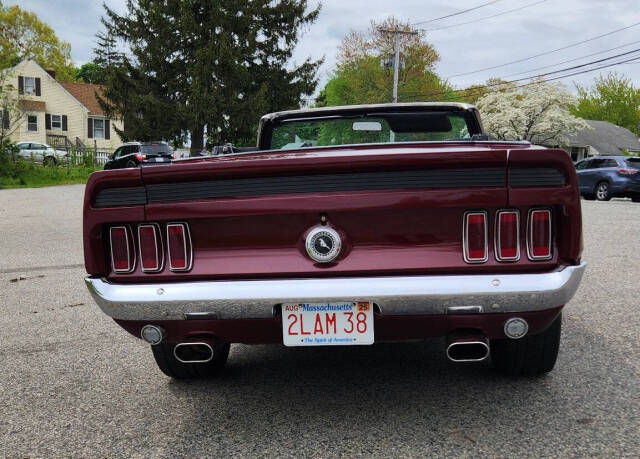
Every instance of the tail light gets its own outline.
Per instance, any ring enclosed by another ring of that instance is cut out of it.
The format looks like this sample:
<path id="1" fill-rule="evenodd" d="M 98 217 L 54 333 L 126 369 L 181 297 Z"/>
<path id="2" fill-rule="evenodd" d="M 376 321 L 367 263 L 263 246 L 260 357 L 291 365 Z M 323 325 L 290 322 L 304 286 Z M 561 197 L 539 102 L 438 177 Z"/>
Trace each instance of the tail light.
<path id="1" fill-rule="evenodd" d="M 515 210 L 505 210 L 497 212 L 496 223 L 495 243 L 496 259 L 499 261 L 516 261 L 520 258 L 519 211 Z"/>
<path id="2" fill-rule="evenodd" d="M 527 241 L 528 257 L 532 260 L 546 260 L 552 257 L 551 249 L 552 231 L 551 211 L 544 209 L 539 209 L 535 210 L 530 210 L 529 215 Z"/>
<path id="3" fill-rule="evenodd" d="M 488 257 L 487 221 L 487 213 L 483 211 L 481 212 L 467 212 L 464 217 L 463 240 L 464 260 L 468 263 L 479 263 L 486 262 Z"/>
<path id="4" fill-rule="evenodd" d="M 141 270 L 144 272 L 159 272 L 162 268 L 164 257 L 164 253 L 162 241 L 158 224 L 142 224 L 138 226 L 138 234 L 139 250 Z"/>
<path id="5" fill-rule="evenodd" d="M 192 257 L 192 247 L 189 229 L 186 223 L 169 223 L 167 226 L 167 238 L 169 266 L 171 271 L 187 271 L 191 269 Z"/>
<path id="6" fill-rule="evenodd" d="M 141 162 L 142 161 L 146 159 L 148 157 L 144 154 L 137 154 L 135 155 L 137 159 L 137 160 Z"/>
<path id="7" fill-rule="evenodd" d="M 135 252 L 132 245 L 132 239 L 130 236 L 130 229 L 126 226 L 115 226 L 110 228 L 110 246 L 111 252 L 112 268 L 115 273 L 128 273 L 132 272 L 135 266 Z"/>
<path id="8" fill-rule="evenodd" d="M 620 168 L 622 169 L 618 169 L 618 173 L 624 175 L 633 175 L 639 172 L 638 171 L 637 169 L 630 169 Z"/>

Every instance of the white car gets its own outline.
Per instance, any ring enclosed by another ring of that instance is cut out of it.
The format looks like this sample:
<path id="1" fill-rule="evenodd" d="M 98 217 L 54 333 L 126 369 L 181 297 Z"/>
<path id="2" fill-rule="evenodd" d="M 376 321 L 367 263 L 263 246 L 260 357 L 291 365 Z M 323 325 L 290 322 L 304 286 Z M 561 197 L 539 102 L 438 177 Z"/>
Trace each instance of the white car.
<path id="1" fill-rule="evenodd" d="M 47 144 L 38 142 L 20 142 L 16 144 L 19 149 L 18 155 L 28 160 L 32 159 L 36 162 L 49 166 L 53 166 L 57 164 L 61 164 L 66 162 L 68 157 L 68 152 L 61 150 L 57 150 Z"/>

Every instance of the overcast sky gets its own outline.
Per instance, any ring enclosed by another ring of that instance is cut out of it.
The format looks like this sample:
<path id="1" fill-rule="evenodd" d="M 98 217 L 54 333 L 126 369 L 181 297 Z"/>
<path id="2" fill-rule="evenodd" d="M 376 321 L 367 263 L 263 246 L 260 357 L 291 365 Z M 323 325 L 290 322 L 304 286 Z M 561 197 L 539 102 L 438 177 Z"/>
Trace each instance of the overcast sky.
<path id="1" fill-rule="evenodd" d="M 478 20 L 534 3 L 540 0 L 499 0 L 490 5 L 446 19 L 427 23 L 420 26 L 428 30 L 471 21 L 478 21 L 466 25 L 427 32 L 427 38 L 435 47 L 442 58 L 436 67 L 439 75 L 445 78 L 529 57 L 607 33 L 640 22 L 640 8 L 637 0 L 545 0 L 534 6 L 486 20 Z M 320 17 L 303 35 L 294 57 L 299 63 L 309 56 L 315 59 L 325 57 L 325 64 L 320 72 L 323 83 L 334 66 L 337 46 L 350 29 L 367 29 L 371 20 L 381 20 L 392 14 L 399 18 L 413 23 L 455 13 L 487 2 L 487 0 L 323 0 Z M 640 24 L 628 29 L 562 51 L 491 70 L 450 78 L 450 82 L 458 87 L 484 82 L 489 77 L 518 78 L 578 65 L 640 48 Z M 96 31 L 101 30 L 102 0 L 4 0 L 5 5 L 19 4 L 22 8 L 33 11 L 44 21 L 54 28 L 59 38 L 72 43 L 72 59 L 78 65 L 91 60 Z M 617 65 L 611 68 L 633 79 L 635 85 L 640 86 L 640 63 Z M 572 89 L 574 81 L 589 85 L 595 76 L 611 69 L 605 69 L 561 80 Z M 118 11 L 125 12 L 125 0 L 106 0 L 108 5 Z M 568 60 L 614 48 L 618 49 L 564 64 Z M 527 72 L 532 69 L 557 63 L 562 65 L 542 70 Z M 318 4 L 316 0 L 309 0 L 310 5 Z M 521 71 L 525 74 L 508 77 Z"/>

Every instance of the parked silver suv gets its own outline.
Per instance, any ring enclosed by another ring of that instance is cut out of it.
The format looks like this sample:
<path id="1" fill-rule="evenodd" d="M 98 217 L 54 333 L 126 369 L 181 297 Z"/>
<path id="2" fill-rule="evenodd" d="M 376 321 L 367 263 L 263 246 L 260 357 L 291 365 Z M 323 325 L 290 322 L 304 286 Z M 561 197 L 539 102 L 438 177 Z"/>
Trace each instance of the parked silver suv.
<path id="1" fill-rule="evenodd" d="M 20 142 L 16 144 L 19 150 L 18 155 L 28 160 L 32 160 L 36 162 L 41 163 L 46 166 L 54 166 L 58 164 L 66 163 L 68 156 L 68 152 L 61 150 L 57 150 L 47 144 L 38 142 Z"/>

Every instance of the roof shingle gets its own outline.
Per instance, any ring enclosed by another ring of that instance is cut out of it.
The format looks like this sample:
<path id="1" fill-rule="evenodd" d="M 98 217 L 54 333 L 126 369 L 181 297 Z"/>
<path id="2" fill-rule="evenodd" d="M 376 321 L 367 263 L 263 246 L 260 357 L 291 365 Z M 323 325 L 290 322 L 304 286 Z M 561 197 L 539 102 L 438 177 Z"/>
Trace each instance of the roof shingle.
<path id="1" fill-rule="evenodd" d="M 575 135 L 569 137 L 569 146 L 590 146 L 596 149 L 600 155 L 622 155 L 625 150 L 632 152 L 640 151 L 640 139 L 632 132 L 624 128 L 605 121 L 589 120 L 585 120 L 591 128 L 580 131 Z"/>
<path id="2" fill-rule="evenodd" d="M 64 88 L 88 109 L 90 114 L 95 115 L 105 115 L 98 101 L 96 94 L 103 98 L 103 87 L 100 85 L 84 83 L 70 82 L 59 82 Z"/>
<path id="3" fill-rule="evenodd" d="M 46 106 L 45 102 L 41 101 L 37 101 L 26 99 L 22 99 L 18 101 L 18 106 L 21 110 L 28 111 L 39 111 L 43 112 L 46 111 Z"/>

